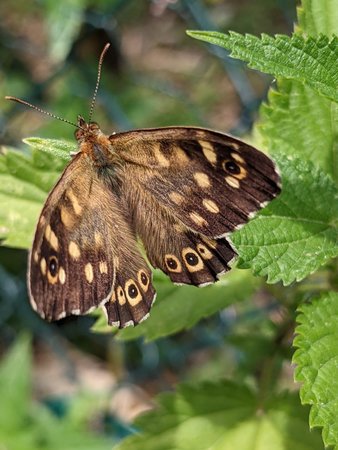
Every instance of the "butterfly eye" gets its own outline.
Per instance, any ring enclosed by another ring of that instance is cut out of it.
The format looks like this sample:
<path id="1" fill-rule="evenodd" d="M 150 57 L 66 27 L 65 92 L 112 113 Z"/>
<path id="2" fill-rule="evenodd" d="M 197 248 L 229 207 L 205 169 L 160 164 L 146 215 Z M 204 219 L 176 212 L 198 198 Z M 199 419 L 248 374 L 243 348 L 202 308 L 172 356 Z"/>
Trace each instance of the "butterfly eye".
<path id="1" fill-rule="evenodd" d="M 134 281 L 135 280 L 130 279 L 126 282 L 125 286 L 125 290 L 129 305 L 136 306 L 142 299 L 143 298 L 140 292 L 138 287 Z"/>
<path id="2" fill-rule="evenodd" d="M 176 256 L 172 255 L 166 255 L 165 258 L 165 262 L 167 267 L 169 271 L 178 273 L 182 271 L 182 267 L 180 262 Z"/>
<path id="3" fill-rule="evenodd" d="M 198 253 L 194 250 L 192 248 L 188 247 L 189 248 L 184 248 L 182 251 L 182 256 L 185 262 L 185 264 L 189 272 L 196 272 L 203 269 L 204 265 L 204 264 L 201 258 Z"/>
<path id="4" fill-rule="evenodd" d="M 129 297 L 133 299 L 134 298 L 136 298 L 138 294 L 138 290 L 135 284 L 131 284 L 128 288 L 128 293 Z"/>
<path id="5" fill-rule="evenodd" d="M 141 269 L 138 273 L 138 281 L 142 288 L 144 292 L 148 292 L 147 291 L 150 281 L 148 275 L 146 274 L 144 270 Z"/>
<path id="6" fill-rule="evenodd" d="M 50 257 L 48 265 L 49 272 L 53 278 L 54 277 L 55 277 L 57 273 L 58 269 L 58 262 L 56 257 L 55 256 L 51 256 L 53 257 Z"/>
<path id="7" fill-rule="evenodd" d="M 178 264 L 177 263 L 173 258 L 168 258 L 167 260 L 167 264 L 170 268 L 174 270 L 177 269 Z"/>
<path id="8" fill-rule="evenodd" d="M 233 175 L 237 175 L 240 174 L 241 170 L 240 166 L 234 161 L 230 160 L 228 160 L 223 162 L 223 166 L 224 170 Z"/>
<path id="9" fill-rule="evenodd" d="M 195 266 L 199 263 L 199 259 L 198 259 L 197 255 L 191 252 L 187 253 L 186 252 L 185 258 L 187 262 L 190 266 Z"/>

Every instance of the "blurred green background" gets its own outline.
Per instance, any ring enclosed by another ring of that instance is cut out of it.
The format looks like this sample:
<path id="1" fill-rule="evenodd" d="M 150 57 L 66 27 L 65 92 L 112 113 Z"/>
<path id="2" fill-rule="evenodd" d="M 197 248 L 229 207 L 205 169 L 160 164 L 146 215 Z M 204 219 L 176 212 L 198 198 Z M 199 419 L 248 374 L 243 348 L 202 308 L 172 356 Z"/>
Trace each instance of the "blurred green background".
<path id="1" fill-rule="evenodd" d="M 101 83 L 93 119 L 98 122 L 105 133 L 133 128 L 172 125 L 200 125 L 243 136 L 248 134 L 272 79 L 267 76 L 248 69 L 240 62 L 230 59 L 222 49 L 205 45 L 188 37 L 185 33 L 186 28 L 261 34 L 292 33 L 296 2 L 277 0 L 237 0 L 221 1 L 178 0 L 54 1 L 2 0 L 0 4 L 0 98 L 9 95 L 16 96 L 74 122 L 78 114 L 87 117 L 96 79 L 98 57 L 106 41 L 112 44 L 105 58 Z M 39 319 L 30 308 L 26 292 L 26 251 L 0 246 L 0 353 L 3 366 L 0 376 L 5 387 L 9 377 L 13 386 L 19 386 L 53 417 L 68 417 L 73 430 L 85 429 L 104 441 L 94 441 L 89 448 L 110 448 L 112 444 L 133 431 L 130 422 L 137 413 L 150 407 L 155 393 L 170 389 L 178 380 L 216 378 L 231 372 L 233 365 L 250 365 L 250 348 L 239 355 L 229 341 L 224 346 L 224 339 L 236 329 L 255 330 L 258 326 L 269 329 L 271 314 L 279 314 L 274 303 L 262 296 L 254 302 L 248 301 L 236 310 L 232 307 L 200 323 L 191 330 L 149 343 L 139 340 L 127 342 L 116 340 L 113 334 L 96 334 L 89 330 L 95 319 L 91 317 L 68 318 L 55 324 L 48 324 Z M 34 136 L 73 140 L 74 129 L 70 126 L 8 101 L 0 100 L 1 145 L 27 149 L 21 142 L 23 137 Z M 14 362 L 5 360 L 6 351 L 19 337 Z M 55 426 L 54 419 L 41 419 L 43 426 L 54 430 L 55 435 L 65 432 Z M 23 448 L 38 448 L 30 433 Z M 21 379 L 17 371 L 18 366 L 22 367 Z M 40 448 L 51 448 L 45 441 Z M 87 448 L 80 441 L 78 448 Z M 10 396 L 7 406 L 14 403 Z"/>

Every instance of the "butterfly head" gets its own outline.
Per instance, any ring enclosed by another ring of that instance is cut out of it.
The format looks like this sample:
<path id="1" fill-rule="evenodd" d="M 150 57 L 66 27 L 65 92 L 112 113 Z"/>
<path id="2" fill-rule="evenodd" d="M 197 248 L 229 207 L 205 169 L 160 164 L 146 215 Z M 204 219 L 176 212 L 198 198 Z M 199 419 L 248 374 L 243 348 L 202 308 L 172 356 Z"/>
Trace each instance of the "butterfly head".
<path id="1" fill-rule="evenodd" d="M 99 126 L 96 122 L 86 122 L 82 116 L 78 116 L 77 125 L 78 129 L 75 131 L 75 135 L 76 139 L 80 142 L 91 139 L 96 137 L 102 133 Z"/>

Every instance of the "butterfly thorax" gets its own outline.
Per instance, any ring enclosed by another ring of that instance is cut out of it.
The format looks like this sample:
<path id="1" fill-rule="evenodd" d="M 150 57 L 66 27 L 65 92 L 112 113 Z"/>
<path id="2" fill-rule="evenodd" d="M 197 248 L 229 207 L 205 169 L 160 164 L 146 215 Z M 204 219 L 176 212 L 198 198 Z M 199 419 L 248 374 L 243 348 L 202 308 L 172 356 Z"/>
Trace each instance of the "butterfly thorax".
<path id="1" fill-rule="evenodd" d="M 99 168 L 111 166 L 120 162 L 120 159 L 114 151 L 109 138 L 100 129 L 99 125 L 93 121 L 88 123 L 79 115 L 78 122 L 79 129 L 75 131 L 75 136 L 79 144 L 79 152 L 84 155 L 87 155 L 93 162 L 95 166 Z"/>

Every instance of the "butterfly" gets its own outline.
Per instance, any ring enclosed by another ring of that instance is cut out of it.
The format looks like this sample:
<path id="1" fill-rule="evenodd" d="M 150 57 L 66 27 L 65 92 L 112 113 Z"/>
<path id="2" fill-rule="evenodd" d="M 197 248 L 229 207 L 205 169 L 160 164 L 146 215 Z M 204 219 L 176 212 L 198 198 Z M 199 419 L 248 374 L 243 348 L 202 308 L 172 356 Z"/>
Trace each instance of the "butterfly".
<path id="1" fill-rule="evenodd" d="M 57 320 L 72 314 L 85 314 L 100 306 L 104 309 L 109 324 L 121 328 L 142 322 L 148 315 L 156 295 L 152 282 L 152 273 L 149 265 L 160 269 L 176 284 L 189 284 L 201 287 L 213 283 L 228 270 L 237 254 L 228 234 L 244 224 L 281 192 L 280 177 L 272 160 L 262 152 L 238 139 L 216 131 L 192 127 L 170 127 L 138 130 L 104 135 L 96 122 L 87 122 L 79 116 L 75 135 L 78 143 L 78 150 L 47 198 L 39 218 L 29 259 L 28 282 L 30 299 L 33 309 L 48 321 Z M 140 250 L 138 240 L 142 241 L 146 256 Z"/>

